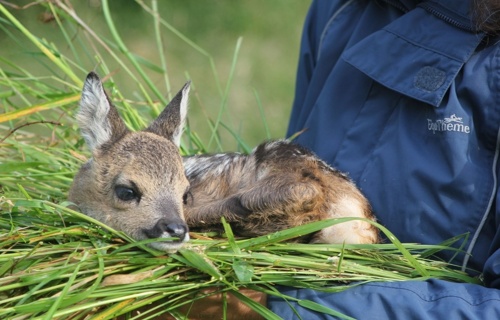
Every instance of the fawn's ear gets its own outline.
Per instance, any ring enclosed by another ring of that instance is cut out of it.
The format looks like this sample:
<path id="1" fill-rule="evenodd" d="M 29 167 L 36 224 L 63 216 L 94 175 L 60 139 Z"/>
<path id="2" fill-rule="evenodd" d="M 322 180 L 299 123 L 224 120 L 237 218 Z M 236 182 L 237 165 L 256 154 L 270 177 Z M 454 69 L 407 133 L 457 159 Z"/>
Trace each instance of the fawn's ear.
<path id="1" fill-rule="evenodd" d="M 119 115 L 116 108 L 111 104 L 107 95 L 104 90 L 102 83 L 98 75 L 91 71 L 87 76 L 82 91 L 80 103 L 80 108 L 76 117 L 78 123 L 82 134 L 89 148 L 92 152 L 101 146 L 106 143 L 110 143 L 118 139 L 128 132 L 128 130 Z"/>
<path id="2" fill-rule="evenodd" d="M 187 113 L 188 99 L 191 81 L 188 81 L 161 113 L 145 131 L 148 131 L 164 137 L 174 142 L 178 146 L 180 145 L 180 141 Z"/>

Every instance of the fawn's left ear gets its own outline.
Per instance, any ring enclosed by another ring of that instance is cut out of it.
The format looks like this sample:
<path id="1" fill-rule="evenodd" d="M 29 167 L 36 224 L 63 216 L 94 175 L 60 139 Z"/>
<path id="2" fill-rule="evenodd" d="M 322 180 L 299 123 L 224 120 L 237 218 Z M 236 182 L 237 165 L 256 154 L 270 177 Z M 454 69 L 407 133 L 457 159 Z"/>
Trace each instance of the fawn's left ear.
<path id="1" fill-rule="evenodd" d="M 180 141 L 187 113 L 188 101 L 188 96 L 189 94 L 191 81 L 188 81 L 161 113 L 145 131 L 151 132 L 164 137 L 174 142 L 178 146 L 180 146 Z"/>
<path id="2" fill-rule="evenodd" d="M 120 117 L 117 110 L 110 101 L 104 89 L 101 81 L 98 75 L 91 71 L 86 78 L 82 91 L 78 112 L 76 117 L 83 136 L 90 150 L 93 152 L 103 145 L 117 140 L 129 131 Z"/>

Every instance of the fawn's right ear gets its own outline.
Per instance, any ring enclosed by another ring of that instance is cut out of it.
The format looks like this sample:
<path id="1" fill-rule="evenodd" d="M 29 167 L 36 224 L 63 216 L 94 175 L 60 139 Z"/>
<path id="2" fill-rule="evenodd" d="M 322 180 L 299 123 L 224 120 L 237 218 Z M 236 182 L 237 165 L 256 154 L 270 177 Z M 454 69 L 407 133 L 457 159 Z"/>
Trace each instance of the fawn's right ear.
<path id="1" fill-rule="evenodd" d="M 188 81 L 165 108 L 149 127 L 144 130 L 164 137 L 172 141 L 178 146 L 180 146 L 180 142 L 187 113 L 188 98 L 190 89 L 191 81 Z"/>
<path id="2" fill-rule="evenodd" d="M 81 130 L 81 133 L 91 151 L 93 152 L 105 143 L 112 142 L 123 136 L 128 130 L 119 115 L 116 109 L 110 102 L 108 97 L 105 92 L 100 79 L 96 73 L 90 72 L 87 76 L 82 91 L 80 103 L 80 108 L 76 117 L 78 123 Z"/>

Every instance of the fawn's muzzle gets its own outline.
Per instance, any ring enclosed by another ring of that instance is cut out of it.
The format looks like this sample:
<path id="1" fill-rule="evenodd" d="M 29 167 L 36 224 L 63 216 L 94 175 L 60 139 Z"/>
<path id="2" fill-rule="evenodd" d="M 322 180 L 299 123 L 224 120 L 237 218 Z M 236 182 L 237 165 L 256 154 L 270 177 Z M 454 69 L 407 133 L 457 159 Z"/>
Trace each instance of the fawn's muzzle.
<path id="1" fill-rule="evenodd" d="M 179 239 L 174 239 L 171 241 L 178 242 L 185 242 L 189 240 L 189 229 L 185 223 L 176 221 L 176 222 L 169 221 L 168 219 L 163 218 L 158 220 L 155 226 L 150 229 L 145 229 L 144 232 L 148 238 L 177 238 Z"/>

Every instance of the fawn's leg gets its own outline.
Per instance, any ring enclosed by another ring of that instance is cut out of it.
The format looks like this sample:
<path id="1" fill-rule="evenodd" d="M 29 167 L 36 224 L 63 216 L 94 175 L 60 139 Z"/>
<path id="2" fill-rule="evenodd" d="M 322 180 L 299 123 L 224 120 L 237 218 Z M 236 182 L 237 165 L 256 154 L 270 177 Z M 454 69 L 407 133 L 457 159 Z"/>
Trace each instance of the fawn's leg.
<path id="1" fill-rule="evenodd" d="M 309 210 L 316 205 L 318 199 L 322 193 L 321 187 L 317 184 L 311 181 L 303 182 L 298 182 L 292 178 L 288 179 L 279 178 L 277 179 L 265 179 L 258 182 L 248 190 L 239 193 L 238 195 L 242 207 L 246 208 L 250 212 L 271 212 L 276 211 L 289 212 L 293 212 Z"/>
<path id="2" fill-rule="evenodd" d="M 229 222 L 233 222 L 251 213 L 252 212 L 242 206 L 239 197 L 235 195 L 223 199 L 206 202 L 191 206 L 187 206 L 185 209 L 186 222 L 191 227 L 200 227 L 220 224 L 222 216 Z"/>
<path id="3" fill-rule="evenodd" d="M 209 225 L 219 224 L 222 216 L 229 222 L 240 221 L 252 213 L 275 212 L 289 213 L 307 211 L 315 205 L 315 200 L 321 193 L 321 189 L 314 183 L 293 182 L 289 179 L 269 180 L 266 179 L 257 183 L 247 190 L 241 191 L 235 194 L 222 199 L 208 202 L 186 207 L 186 219 L 189 226 L 198 227 Z"/>

